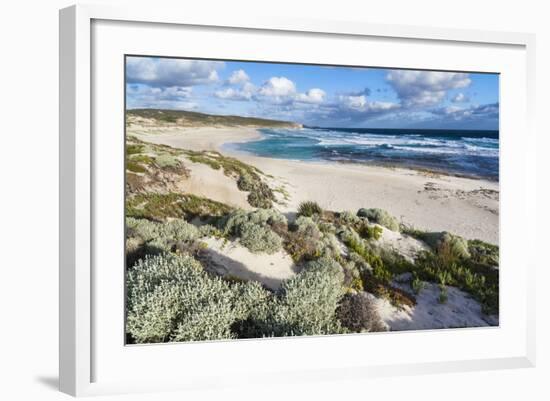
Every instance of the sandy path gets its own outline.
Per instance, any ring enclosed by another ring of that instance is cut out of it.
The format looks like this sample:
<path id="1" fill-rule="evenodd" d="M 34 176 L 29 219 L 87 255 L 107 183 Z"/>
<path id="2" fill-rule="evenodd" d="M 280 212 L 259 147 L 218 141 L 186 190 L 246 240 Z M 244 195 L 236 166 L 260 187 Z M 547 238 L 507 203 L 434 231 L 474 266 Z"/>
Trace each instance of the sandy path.
<path id="1" fill-rule="evenodd" d="M 417 171 L 399 168 L 393 169 L 366 165 L 310 162 L 264 158 L 241 154 L 231 154 L 242 160 L 259 168 L 284 184 L 291 198 L 287 205 L 278 207 L 284 212 L 295 211 L 299 203 L 305 200 L 315 200 L 325 209 L 355 211 L 361 207 L 376 207 L 385 209 L 404 223 L 429 231 L 449 231 L 470 239 L 476 238 L 498 245 L 499 225 L 499 187 L 497 182 L 449 176 L 428 175 Z M 150 135 L 143 135 L 138 132 L 133 133 L 145 141 L 193 150 L 217 150 L 227 154 L 222 148 L 223 143 L 254 140 L 262 137 L 255 129 L 243 128 L 198 128 L 164 132 L 158 131 Z"/>

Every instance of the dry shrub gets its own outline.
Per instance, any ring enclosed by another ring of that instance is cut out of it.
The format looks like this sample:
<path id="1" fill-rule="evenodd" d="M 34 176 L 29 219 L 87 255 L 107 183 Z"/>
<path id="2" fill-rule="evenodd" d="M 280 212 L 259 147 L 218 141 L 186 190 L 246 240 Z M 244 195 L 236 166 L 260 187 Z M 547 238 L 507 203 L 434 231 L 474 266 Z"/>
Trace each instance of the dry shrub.
<path id="1" fill-rule="evenodd" d="M 387 329 L 380 316 L 373 301 L 368 294 L 363 292 L 355 294 L 346 294 L 341 301 L 336 311 L 336 315 L 341 324 L 349 330 L 353 332 L 373 332 L 386 331 Z"/>

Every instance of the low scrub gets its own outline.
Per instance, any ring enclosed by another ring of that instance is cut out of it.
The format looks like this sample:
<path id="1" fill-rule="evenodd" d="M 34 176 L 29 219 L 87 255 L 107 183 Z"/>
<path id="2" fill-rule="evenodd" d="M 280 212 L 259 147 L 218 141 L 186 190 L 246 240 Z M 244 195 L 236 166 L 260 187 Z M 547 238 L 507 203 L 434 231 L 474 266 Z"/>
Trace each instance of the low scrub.
<path id="1" fill-rule="evenodd" d="M 126 217 L 144 218 L 157 221 L 165 221 L 170 218 L 183 218 L 190 220 L 196 217 L 203 219 L 215 219 L 230 212 L 232 208 L 222 203 L 190 194 L 168 193 L 164 194 L 158 193 L 140 193 L 126 199 Z"/>
<path id="2" fill-rule="evenodd" d="M 335 313 L 339 303 L 345 292 L 343 285 L 343 274 L 341 266 L 336 262 L 328 258 L 323 258 L 307 263 L 303 271 L 293 278 L 284 282 L 278 295 L 278 299 L 268 319 L 272 328 L 273 334 L 278 336 L 295 335 L 309 335 L 334 334 L 343 332 Z"/>
<path id="3" fill-rule="evenodd" d="M 140 260 L 127 274 L 128 311 L 126 329 L 137 343 L 151 343 L 171 341 L 215 340 L 216 339 L 231 338 L 230 325 L 235 318 L 231 310 L 232 296 L 229 286 L 220 279 L 208 277 L 198 262 L 189 256 L 176 256 L 165 254 Z"/>
<path id="4" fill-rule="evenodd" d="M 240 229 L 241 226 L 246 223 L 251 223 L 262 226 L 278 227 L 283 226 L 286 230 L 287 222 L 286 217 L 280 213 L 272 209 L 259 209 L 250 212 L 242 210 L 236 210 L 224 217 L 224 219 L 220 221 L 220 226 L 225 235 L 239 235 Z"/>
<path id="5" fill-rule="evenodd" d="M 285 217 L 276 211 L 271 209 L 259 209 L 251 212 L 247 212 L 242 210 L 238 210 L 225 217 L 221 224 L 223 234 L 227 236 L 235 236 L 239 238 L 242 245 L 246 247 L 253 253 L 266 253 L 271 254 L 279 251 L 282 247 L 282 238 L 272 229 L 286 230 L 287 222 Z"/>
<path id="6" fill-rule="evenodd" d="M 499 266 L 499 247 L 479 240 L 469 240 L 468 243 L 468 249 L 471 258 L 474 262 L 486 265 L 493 266 Z"/>
<path id="7" fill-rule="evenodd" d="M 383 229 L 379 226 L 366 223 L 363 223 L 359 226 L 358 231 L 359 235 L 364 238 L 367 239 L 377 240 L 380 239 L 383 233 Z"/>
<path id="8" fill-rule="evenodd" d="M 153 343 L 171 341 L 194 341 L 227 339 L 236 337 L 233 327 L 237 322 L 249 319 L 252 315 L 259 316 L 261 311 L 267 309 L 270 294 L 257 283 L 249 282 L 232 284 L 218 277 L 208 275 L 193 257 L 168 254 L 162 254 L 154 257 L 149 256 L 137 263 L 127 274 L 127 301 L 128 309 L 126 329 L 134 342 L 141 343 Z"/>
<path id="9" fill-rule="evenodd" d="M 387 327 L 383 322 L 376 308 L 374 301 L 364 291 L 356 294 L 348 294 L 344 296 L 336 311 L 336 315 L 341 324 L 350 331 L 358 333 L 365 332 L 373 332 L 386 331 Z"/>
<path id="10" fill-rule="evenodd" d="M 455 260 L 449 263 L 448 259 L 436 253 L 428 252 L 424 252 L 415 260 L 415 272 L 419 278 L 427 281 L 436 282 L 442 285 L 448 285 L 457 287 L 471 294 L 482 306 L 484 312 L 488 314 L 494 314 L 498 313 L 499 307 L 499 283 L 498 270 L 478 265 L 468 259 L 460 260 Z"/>
<path id="11" fill-rule="evenodd" d="M 241 225 L 239 229 L 240 243 L 254 253 L 263 253 L 272 254 L 278 252 L 282 247 L 282 240 L 280 236 L 267 227 L 258 225 L 250 222 L 248 222 Z"/>
<path id="12" fill-rule="evenodd" d="M 369 221 L 374 222 L 383 226 L 393 231 L 400 231 L 400 225 L 397 219 L 389 214 L 388 212 L 382 209 L 376 208 L 372 208 L 368 209 L 364 208 L 360 208 L 357 213 L 358 216 L 367 218 Z"/>
<path id="13" fill-rule="evenodd" d="M 470 254 L 467 241 L 462 237 L 445 232 L 438 233 L 427 233 L 424 237 L 424 241 L 437 253 L 443 257 L 450 259 L 457 258 L 461 259 L 469 258 Z"/>
<path id="14" fill-rule="evenodd" d="M 317 202 L 311 201 L 307 201 L 300 203 L 300 204 L 298 208 L 298 215 L 300 216 L 311 217 L 315 215 L 321 215 L 323 212 L 323 210 Z"/>

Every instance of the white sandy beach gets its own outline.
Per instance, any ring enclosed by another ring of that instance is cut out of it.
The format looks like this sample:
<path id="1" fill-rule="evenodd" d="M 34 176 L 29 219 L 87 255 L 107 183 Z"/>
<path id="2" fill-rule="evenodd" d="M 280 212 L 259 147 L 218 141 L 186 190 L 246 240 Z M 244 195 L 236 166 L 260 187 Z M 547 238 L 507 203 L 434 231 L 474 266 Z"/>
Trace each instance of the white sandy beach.
<path id="1" fill-rule="evenodd" d="M 403 222 L 419 229 L 434 231 L 448 231 L 470 239 L 479 239 L 495 244 L 499 244 L 499 182 L 427 173 L 401 168 L 391 168 L 353 164 L 309 162 L 265 158 L 242 154 L 231 154 L 221 145 L 228 143 L 253 140 L 262 137 L 257 130 L 249 128 L 182 128 L 150 131 L 133 127 L 128 133 L 145 141 L 189 150 L 216 150 L 227 155 L 237 156 L 240 160 L 253 165 L 274 178 L 274 186 L 283 186 L 290 196 L 287 204 L 278 206 L 281 212 L 293 213 L 301 201 L 314 200 L 327 210 L 346 210 L 355 211 L 360 207 L 385 209 Z M 210 169 L 204 165 L 188 163 L 192 179 L 182 189 L 216 200 L 228 202 L 240 207 L 247 207 L 246 193 L 240 192 L 231 180 L 220 171 Z"/>

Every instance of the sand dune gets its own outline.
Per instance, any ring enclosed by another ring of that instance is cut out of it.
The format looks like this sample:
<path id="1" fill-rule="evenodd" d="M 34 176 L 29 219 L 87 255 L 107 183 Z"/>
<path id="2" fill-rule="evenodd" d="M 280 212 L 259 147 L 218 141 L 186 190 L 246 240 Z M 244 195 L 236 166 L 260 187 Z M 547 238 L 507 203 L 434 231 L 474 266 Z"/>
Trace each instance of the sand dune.
<path id="1" fill-rule="evenodd" d="M 467 178 L 432 174 L 409 169 L 359 165 L 299 161 L 265 158 L 231 152 L 222 144 L 258 139 L 262 136 L 257 130 L 248 128 L 199 128 L 158 130 L 153 134 L 146 134 L 135 127 L 130 133 L 146 141 L 190 150 L 215 150 L 232 155 L 259 168 L 266 174 L 273 176 L 276 184 L 284 188 L 291 196 L 286 205 L 278 205 L 281 212 L 293 213 L 301 201 L 314 199 L 325 209 L 355 211 L 361 207 L 385 209 L 404 223 L 429 231 L 449 231 L 469 239 L 479 239 L 495 244 L 499 244 L 499 186 L 497 182 Z M 216 200 L 227 199 L 226 186 L 220 180 L 217 186 L 204 178 L 204 185 L 210 187 L 202 194 Z M 243 193 L 236 188 L 232 199 L 242 199 Z M 201 175 L 202 171 L 196 170 L 196 174 Z M 194 169 L 199 167 L 189 166 Z"/>

